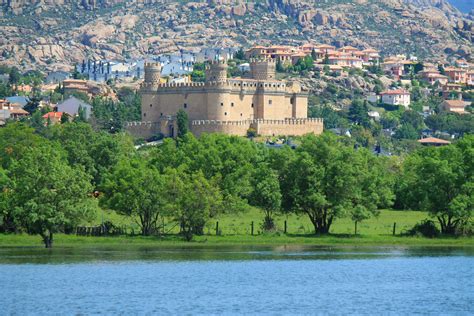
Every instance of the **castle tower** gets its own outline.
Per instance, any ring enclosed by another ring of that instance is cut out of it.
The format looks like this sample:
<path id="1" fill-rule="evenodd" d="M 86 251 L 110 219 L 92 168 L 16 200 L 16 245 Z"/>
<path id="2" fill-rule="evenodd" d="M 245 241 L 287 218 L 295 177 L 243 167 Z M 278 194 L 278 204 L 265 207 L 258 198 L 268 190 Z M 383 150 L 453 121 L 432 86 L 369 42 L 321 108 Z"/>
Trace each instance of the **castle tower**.
<path id="1" fill-rule="evenodd" d="M 153 85 L 157 85 L 160 83 L 161 71 L 161 64 L 158 62 L 145 62 L 144 67 L 144 83 L 147 84 Z"/>
<path id="2" fill-rule="evenodd" d="M 274 59 L 251 59 L 250 62 L 251 75 L 253 79 L 258 80 L 275 80 L 276 67 L 276 63 Z"/>
<path id="3" fill-rule="evenodd" d="M 206 82 L 216 82 L 223 83 L 227 81 L 227 65 L 225 61 L 212 61 L 210 65 L 206 68 Z"/>

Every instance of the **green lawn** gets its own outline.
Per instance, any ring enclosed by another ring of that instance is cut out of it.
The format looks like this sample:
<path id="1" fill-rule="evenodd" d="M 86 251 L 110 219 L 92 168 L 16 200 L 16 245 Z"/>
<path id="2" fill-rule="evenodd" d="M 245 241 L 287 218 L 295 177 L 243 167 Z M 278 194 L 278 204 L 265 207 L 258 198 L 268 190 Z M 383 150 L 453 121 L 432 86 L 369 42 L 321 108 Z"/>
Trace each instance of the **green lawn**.
<path id="1" fill-rule="evenodd" d="M 429 215 L 425 212 L 413 211 L 405 211 L 383 210 L 377 218 L 373 218 L 358 224 L 358 234 L 365 235 L 379 235 L 392 234 L 393 224 L 396 223 L 396 233 L 404 232 L 423 220 L 429 219 Z M 205 233 L 209 235 L 215 235 L 216 220 L 219 222 L 219 229 L 222 235 L 250 235 L 251 231 L 251 222 L 254 221 L 254 233 L 257 234 L 261 233 L 260 224 L 261 224 L 263 215 L 258 209 L 252 209 L 251 211 L 238 214 L 224 214 L 208 222 L 205 229 Z M 282 215 L 274 217 L 279 231 L 283 231 L 284 227 L 284 221 L 287 220 L 287 234 L 312 234 L 314 230 L 313 226 L 308 217 L 304 215 L 299 216 L 292 214 L 290 215 Z M 118 226 L 126 226 L 134 229 L 135 233 L 139 231 L 139 226 L 135 223 L 130 218 L 119 215 L 112 211 L 104 211 L 103 216 L 100 212 L 92 225 L 99 225 L 102 221 L 102 216 L 104 221 L 110 221 Z M 342 218 L 335 221 L 331 228 L 331 233 L 336 234 L 354 234 L 354 223 L 348 218 Z M 178 233 L 178 227 L 171 220 L 165 219 L 165 232 L 174 233 Z"/>
<path id="2" fill-rule="evenodd" d="M 441 238 L 433 239 L 417 237 L 405 237 L 398 235 L 422 220 L 429 218 L 428 214 L 423 212 L 383 210 L 379 217 L 370 219 L 358 225 L 358 236 L 354 236 L 354 224 L 348 219 L 337 219 L 331 229 L 331 236 L 314 236 L 312 225 L 307 217 L 293 215 L 276 217 L 276 221 L 279 231 L 271 234 L 261 234 L 260 227 L 262 215 L 257 208 L 249 212 L 236 215 L 222 215 L 217 219 L 210 221 L 206 227 L 204 236 L 198 236 L 190 243 L 184 242 L 176 233 L 179 229 L 171 222 L 165 224 L 165 230 L 170 233 L 162 237 L 123 236 L 111 237 L 87 237 L 59 234 L 55 235 L 55 247 L 97 247 L 148 246 L 157 245 L 165 247 L 170 246 L 188 247 L 208 245 L 216 246 L 223 245 L 283 245 L 287 244 L 333 246 L 449 246 L 474 247 L 474 238 Z M 24 235 L 0 235 L 0 247 L 17 247 L 42 246 L 40 236 L 30 236 Z M 90 224 L 100 224 L 103 216 L 104 221 L 110 220 L 117 225 L 125 225 L 134 229 L 135 233 L 139 233 L 139 227 L 128 218 L 106 210 L 103 214 L 99 213 L 95 222 Z M 216 220 L 219 221 L 220 236 L 215 236 L 215 230 Z M 288 224 L 288 232 L 285 236 L 282 232 L 285 219 Z M 250 236 L 250 229 L 252 220 L 255 226 L 255 236 Z M 396 236 L 392 236 L 393 222 L 397 223 Z"/>

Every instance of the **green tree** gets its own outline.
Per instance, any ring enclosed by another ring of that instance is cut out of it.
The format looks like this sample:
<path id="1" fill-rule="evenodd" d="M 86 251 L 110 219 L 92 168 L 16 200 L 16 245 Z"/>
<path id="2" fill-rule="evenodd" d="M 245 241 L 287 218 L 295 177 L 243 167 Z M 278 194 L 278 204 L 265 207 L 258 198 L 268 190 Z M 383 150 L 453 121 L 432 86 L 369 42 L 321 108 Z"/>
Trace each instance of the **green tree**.
<path id="1" fill-rule="evenodd" d="M 62 123 L 60 124 L 64 124 L 69 122 L 69 117 L 68 113 L 64 112 L 63 112 L 61 116 L 60 122 Z"/>
<path id="2" fill-rule="evenodd" d="M 13 213 L 12 215 L 11 197 L 12 191 L 10 186 L 11 186 L 10 180 L 5 170 L 0 166 L 0 232 L 11 232 L 15 231 L 16 227 L 14 224 Z"/>
<path id="3" fill-rule="evenodd" d="M 120 214 L 128 216 L 132 219 L 138 218 L 138 223 L 141 229 L 142 235 L 147 236 L 153 233 L 156 229 L 156 224 L 160 218 L 166 215 L 167 196 L 165 192 L 166 184 L 165 177 L 159 173 L 159 171 L 150 166 L 140 159 L 135 159 L 131 160 L 127 159 L 121 161 L 107 178 L 102 188 L 104 193 L 101 203 L 106 207 L 113 209 Z"/>
<path id="4" fill-rule="evenodd" d="M 404 123 L 406 124 L 401 125 L 401 127 L 397 129 L 394 135 L 394 138 L 399 139 L 406 139 L 415 140 L 419 138 L 419 133 L 412 125 L 408 124 Z"/>
<path id="5" fill-rule="evenodd" d="M 178 127 L 177 136 L 180 138 L 187 134 L 189 130 L 188 114 L 183 110 L 179 110 L 177 113 L 177 129 Z"/>
<path id="6" fill-rule="evenodd" d="M 361 125 L 365 127 L 370 127 L 370 119 L 368 115 L 368 108 L 366 102 L 362 100 L 358 99 L 357 99 L 352 102 L 352 103 L 349 109 L 349 113 L 348 116 L 349 120 L 358 125 Z"/>
<path id="7" fill-rule="evenodd" d="M 245 60 L 246 58 L 245 59 L 245 54 L 243 48 L 241 48 L 234 54 L 234 58 L 240 60 Z"/>
<path id="8" fill-rule="evenodd" d="M 27 150 L 21 160 L 15 161 L 10 171 L 10 176 L 14 185 L 12 185 L 15 220 L 31 234 L 39 234 L 42 238 L 46 248 L 51 248 L 53 244 L 53 234 L 64 231 L 66 227 L 73 227 L 82 221 L 93 219 L 97 206 L 96 200 L 91 198 L 92 188 L 89 175 L 85 173 L 81 167 L 72 167 L 68 165 L 63 152 L 57 147 L 45 143 L 41 145 Z"/>
<path id="9" fill-rule="evenodd" d="M 438 220 L 442 233 L 451 235 L 457 233 L 462 226 L 470 221 L 474 208 L 474 150 L 474 136 L 467 136 L 455 145 L 424 148 L 409 156 L 403 164 L 403 173 L 399 186 L 397 197 L 403 206 L 426 211 Z"/>
<path id="10" fill-rule="evenodd" d="M 20 82 L 21 76 L 21 74 L 18 69 L 19 68 L 13 67 L 10 69 L 9 76 L 9 83 L 12 84 L 17 84 Z"/>
<path id="11" fill-rule="evenodd" d="M 168 205 L 174 219 L 180 225 L 182 234 L 187 241 L 191 241 L 194 235 L 199 235 L 203 234 L 203 229 L 207 221 L 222 211 L 223 207 L 223 198 L 218 186 L 207 180 L 201 172 L 190 174 L 186 174 L 173 169 L 167 171 L 168 177 L 168 194 L 170 203 Z"/>
<path id="12" fill-rule="evenodd" d="M 264 213 L 264 220 L 262 226 L 262 228 L 267 231 L 275 230 L 274 213 L 280 211 L 282 197 L 280 190 L 279 180 L 277 174 L 267 166 L 264 164 L 259 164 L 256 169 L 255 174 L 252 180 L 253 190 L 249 198 L 250 203 L 255 206 L 260 207 Z"/>
<path id="13" fill-rule="evenodd" d="M 345 216 L 354 209 L 354 214 L 362 210 L 376 214 L 377 206 L 390 199 L 390 183 L 383 180 L 384 173 L 378 167 L 377 158 L 365 150 L 354 151 L 351 145 L 345 145 L 342 141 L 343 139 L 330 134 L 324 134 L 318 137 L 310 136 L 303 138 L 302 144 L 297 150 L 297 157 L 287 164 L 281 177 L 282 181 L 281 187 L 283 195 L 283 203 L 284 209 L 307 215 L 313 224 L 317 234 L 328 234 L 331 226 L 336 219 Z M 384 185 L 383 189 L 378 186 Z"/>

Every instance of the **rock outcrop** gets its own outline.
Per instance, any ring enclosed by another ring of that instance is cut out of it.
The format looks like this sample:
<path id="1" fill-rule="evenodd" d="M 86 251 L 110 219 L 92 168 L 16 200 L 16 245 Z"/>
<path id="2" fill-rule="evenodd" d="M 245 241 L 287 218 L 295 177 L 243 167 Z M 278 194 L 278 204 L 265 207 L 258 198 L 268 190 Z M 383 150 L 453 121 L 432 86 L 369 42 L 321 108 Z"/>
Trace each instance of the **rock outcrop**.
<path id="1" fill-rule="evenodd" d="M 238 0 L 175 1 L 154 0 L 0 0 L 0 62 L 30 68 L 56 69 L 74 65 L 86 58 L 122 59 L 189 49 L 196 50 L 204 46 L 247 46 L 255 44 L 281 44 L 296 45 L 309 41 L 313 42 L 376 48 L 387 54 L 411 52 L 421 57 L 444 58 L 448 56 L 472 58 L 474 37 L 474 15 L 464 15 L 443 0 L 356 0 L 344 2 L 339 1 L 283 0 L 250 1 Z"/>

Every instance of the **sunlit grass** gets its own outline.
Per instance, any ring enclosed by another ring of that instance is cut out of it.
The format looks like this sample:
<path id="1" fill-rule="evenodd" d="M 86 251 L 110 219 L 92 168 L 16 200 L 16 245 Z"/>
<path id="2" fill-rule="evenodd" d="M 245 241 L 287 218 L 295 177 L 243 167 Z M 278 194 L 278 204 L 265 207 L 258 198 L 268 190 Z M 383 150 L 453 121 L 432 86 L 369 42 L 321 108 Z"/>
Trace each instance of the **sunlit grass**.
<path id="1" fill-rule="evenodd" d="M 277 231 L 273 233 L 262 233 L 260 226 L 262 215 L 257 208 L 246 213 L 222 215 L 218 218 L 210 221 L 206 226 L 204 236 L 195 236 L 192 242 L 185 242 L 178 234 L 178 227 L 169 219 L 165 220 L 165 227 L 166 235 L 145 237 L 139 235 L 139 226 L 129 218 L 112 212 L 99 213 L 93 225 L 100 224 L 102 220 L 112 222 L 118 226 L 127 226 L 130 234 L 132 227 L 136 236 L 90 237 L 59 234 L 55 234 L 54 247 L 116 247 L 155 246 L 166 247 L 170 246 L 189 247 L 237 245 L 284 245 L 288 244 L 299 245 L 346 246 L 451 246 L 474 247 L 474 238 L 439 238 L 433 239 L 418 237 L 412 237 L 400 236 L 400 233 L 412 227 L 417 223 L 430 217 L 424 212 L 383 210 L 379 216 L 358 224 L 358 235 L 354 237 L 354 223 L 345 218 L 336 220 L 331 229 L 331 236 L 315 236 L 313 227 L 307 216 L 299 216 L 292 214 L 287 216 L 281 215 L 276 217 Z M 42 247 L 40 237 L 23 234 L 17 235 L 0 235 L 0 247 Z M 216 221 L 219 221 L 220 236 L 216 236 Z M 393 222 L 396 222 L 396 236 L 392 236 Z M 285 219 L 287 223 L 287 234 L 282 233 Z M 250 235 L 252 220 L 254 224 L 254 236 Z"/>

